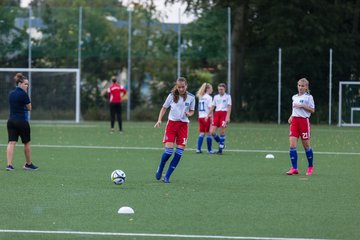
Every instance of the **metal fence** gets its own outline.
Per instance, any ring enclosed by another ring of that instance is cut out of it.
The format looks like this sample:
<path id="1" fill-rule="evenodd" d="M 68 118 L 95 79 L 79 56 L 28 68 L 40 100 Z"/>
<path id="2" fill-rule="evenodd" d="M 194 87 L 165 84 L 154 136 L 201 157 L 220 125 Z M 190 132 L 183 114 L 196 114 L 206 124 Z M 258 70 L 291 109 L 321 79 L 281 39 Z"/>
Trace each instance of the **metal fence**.
<path id="1" fill-rule="evenodd" d="M 154 109 L 161 105 L 165 95 L 170 91 L 177 76 L 181 75 L 188 78 L 190 91 L 195 93 L 203 81 L 210 82 L 215 86 L 221 82 L 225 82 L 231 90 L 230 78 L 231 48 L 231 8 L 218 9 L 203 15 L 192 23 L 181 23 L 181 11 L 177 23 L 165 23 L 144 9 L 129 9 L 125 7 L 103 8 L 12 8 L 0 7 L 0 45 L 0 68 L 74 68 L 79 69 L 81 82 L 81 118 L 87 120 L 104 120 L 108 118 L 106 101 L 104 94 L 112 75 L 117 76 L 118 80 L 129 90 L 126 115 L 128 119 L 150 118 L 154 116 Z M 242 104 L 244 111 L 236 114 L 240 115 L 242 119 L 252 121 L 261 121 L 285 122 L 291 110 L 291 96 L 296 93 L 296 80 L 309 74 L 312 91 L 314 95 L 318 114 L 313 121 L 332 123 L 331 119 L 337 116 L 337 94 L 337 82 L 348 79 L 340 79 L 339 75 L 332 73 L 332 50 L 326 49 L 320 52 L 310 48 L 306 49 L 303 56 L 295 56 L 291 48 L 271 48 L 249 45 L 247 49 L 243 83 L 245 89 Z M 313 64 L 318 74 L 311 79 L 312 70 L 306 69 L 297 72 L 293 70 L 301 67 L 301 62 L 316 59 Z M 1 105 L 0 112 L 8 111 L 6 105 Z M 0 78 L 0 85 L 3 91 L 4 82 Z M 0 95 L 1 101 L 6 97 L 5 93 Z M 269 91 L 276 91 L 276 94 L 269 94 Z M 332 85 L 334 74 L 336 79 Z M 56 88 L 56 84 L 48 87 Z M 62 80 L 57 80 L 57 86 Z"/>

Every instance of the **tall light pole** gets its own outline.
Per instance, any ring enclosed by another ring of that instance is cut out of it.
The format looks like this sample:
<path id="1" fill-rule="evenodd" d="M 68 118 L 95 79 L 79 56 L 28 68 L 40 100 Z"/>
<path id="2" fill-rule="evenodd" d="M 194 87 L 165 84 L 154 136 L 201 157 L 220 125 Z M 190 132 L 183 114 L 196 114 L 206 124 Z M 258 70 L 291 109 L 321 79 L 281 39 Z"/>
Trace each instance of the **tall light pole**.
<path id="1" fill-rule="evenodd" d="M 32 13 L 32 9 L 30 5 L 29 8 L 29 12 L 28 29 L 28 66 L 29 70 L 32 68 L 32 17 L 33 19 Z M 30 86 L 28 95 L 31 96 L 31 71 L 28 72 L 29 87 Z"/>
<path id="2" fill-rule="evenodd" d="M 177 64 L 177 76 L 178 78 L 181 77 L 181 10 L 179 7 L 178 14 L 179 19 L 178 26 L 178 52 L 177 59 L 178 57 Z"/>
<path id="3" fill-rule="evenodd" d="M 282 50 L 280 47 L 278 50 L 278 124 L 282 123 L 281 122 L 281 77 L 282 55 Z"/>
<path id="4" fill-rule="evenodd" d="M 28 94 L 31 99 L 32 79 L 31 73 L 32 63 L 32 20 L 33 16 L 32 13 L 32 9 L 30 5 L 29 6 L 29 14 L 28 27 L 29 31 L 28 44 L 28 70 L 29 68 L 28 77 L 29 84 L 28 93 Z M 29 121 L 31 118 L 31 113 L 30 111 L 28 112 L 29 116 Z"/>
<path id="5" fill-rule="evenodd" d="M 128 64 L 127 75 L 128 79 L 127 83 L 128 87 L 128 94 L 127 92 L 128 97 L 127 104 L 127 118 L 128 122 L 130 120 L 131 102 L 131 55 L 132 29 L 132 16 L 133 8 L 134 7 L 130 6 L 127 8 L 128 14 Z"/>
<path id="6" fill-rule="evenodd" d="M 332 122 L 331 116 L 332 110 L 331 112 L 332 106 L 332 58 L 333 52 L 332 48 L 330 48 L 329 53 L 329 106 L 328 124 L 331 125 L 331 120 Z"/>
<path id="7" fill-rule="evenodd" d="M 231 9 L 232 8 L 228 7 L 228 17 L 227 21 L 228 35 L 228 54 L 228 71 L 227 88 L 227 92 L 231 93 L 231 60 L 232 62 L 231 55 L 231 36 L 232 38 L 231 31 Z"/>
<path id="8" fill-rule="evenodd" d="M 83 10 L 82 6 L 80 6 L 79 11 L 79 20 L 78 39 L 78 70 L 79 70 L 77 74 L 79 75 L 77 78 L 77 80 L 78 78 L 76 92 L 77 90 L 76 99 L 76 122 L 79 123 L 80 121 L 80 89 L 81 65 L 81 56 L 82 34 L 82 10 Z"/>

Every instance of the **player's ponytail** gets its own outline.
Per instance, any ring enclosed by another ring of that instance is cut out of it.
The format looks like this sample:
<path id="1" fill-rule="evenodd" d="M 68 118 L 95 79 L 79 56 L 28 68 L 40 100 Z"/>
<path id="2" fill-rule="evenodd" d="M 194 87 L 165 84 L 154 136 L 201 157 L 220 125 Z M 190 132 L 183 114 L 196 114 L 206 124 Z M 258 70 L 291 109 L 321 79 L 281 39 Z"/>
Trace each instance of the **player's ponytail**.
<path id="1" fill-rule="evenodd" d="M 210 85 L 211 84 L 205 83 L 203 83 L 199 89 L 196 94 L 197 97 L 200 98 L 205 95 L 206 92 Z"/>
<path id="2" fill-rule="evenodd" d="M 176 84 L 171 91 L 171 92 L 173 96 L 173 100 L 176 104 L 178 102 L 179 98 L 179 91 L 177 89 Z"/>
<path id="3" fill-rule="evenodd" d="M 25 79 L 28 79 L 21 73 L 17 73 L 14 78 L 14 79 L 16 83 L 16 87 L 19 83 L 23 83 Z"/>

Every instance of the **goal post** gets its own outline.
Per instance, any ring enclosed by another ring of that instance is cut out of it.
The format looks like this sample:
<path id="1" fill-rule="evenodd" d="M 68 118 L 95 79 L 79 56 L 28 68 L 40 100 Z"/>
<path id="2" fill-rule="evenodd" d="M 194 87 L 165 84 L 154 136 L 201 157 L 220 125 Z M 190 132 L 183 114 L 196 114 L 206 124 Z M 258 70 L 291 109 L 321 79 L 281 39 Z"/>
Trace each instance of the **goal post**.
<path id="1" fill-rule="evenodd" d="M 352 81 L 339 81 L 339 95 L 338 118 L 338 126 L 360 126 L 360 82 Z"/>
<path id="2" fill-rule="evenodd" d="M 4 118 L 6 106 L 8 106 L 7 99 L 9 91 L 14 88 L 14 84 L 13 77 L 19 72 L 29 76 L 29 94 L 31 98 L 33 109 L 31 116 L 32 119 L 41 120 L 60 120 L 80 122 L 80 70 L 76 68 L 0 68 L 0 84 L 1 88 L 0 93 L 0 102 L 1 106 L 0 111 L 0 118 Z"/>

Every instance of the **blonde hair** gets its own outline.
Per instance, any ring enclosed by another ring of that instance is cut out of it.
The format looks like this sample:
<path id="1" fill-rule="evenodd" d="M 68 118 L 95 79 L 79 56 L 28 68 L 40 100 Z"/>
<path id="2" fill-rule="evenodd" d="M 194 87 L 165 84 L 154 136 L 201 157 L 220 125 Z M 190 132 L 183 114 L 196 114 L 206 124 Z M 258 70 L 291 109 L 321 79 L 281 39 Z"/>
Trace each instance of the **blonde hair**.
<path id="1" fill-rule="evenodd" d="M 179 99 L 180 95 L 180 94 L 177 88 L 177 84 L 175 84 L 175 85 L 172 90 L 171 92 L 173 95 L 173 99 L 175 103 L 177 103 Z M 176 83 L 178 82 L 184 82 L 187 87 L 187 82 L 186 78 L 182 77 L 179 77 L 176 81 Z M 187 92 L 186 91 L 182 97 L 184 98 L 184 102 L 186 100 L 187 96 Z"/>
<path id="2" fill-rule="evenodd" d="M 309 85 L 309 81 L 305 78 L 302 78 L 298 80 L 298 84 L 300 82 L 304 83 L 307 87 L 307 88 L 306 92 L 309 93 L 310 93 Z"/>
<path id="3" fill-rule="evenodd" d="M 197 97 L 200 98 L 205 95 L 205 94 L 207 91 L 211 86 L 211 84 L 207 83 L 203 83 L 199 89 L 196 94 Z"/>

